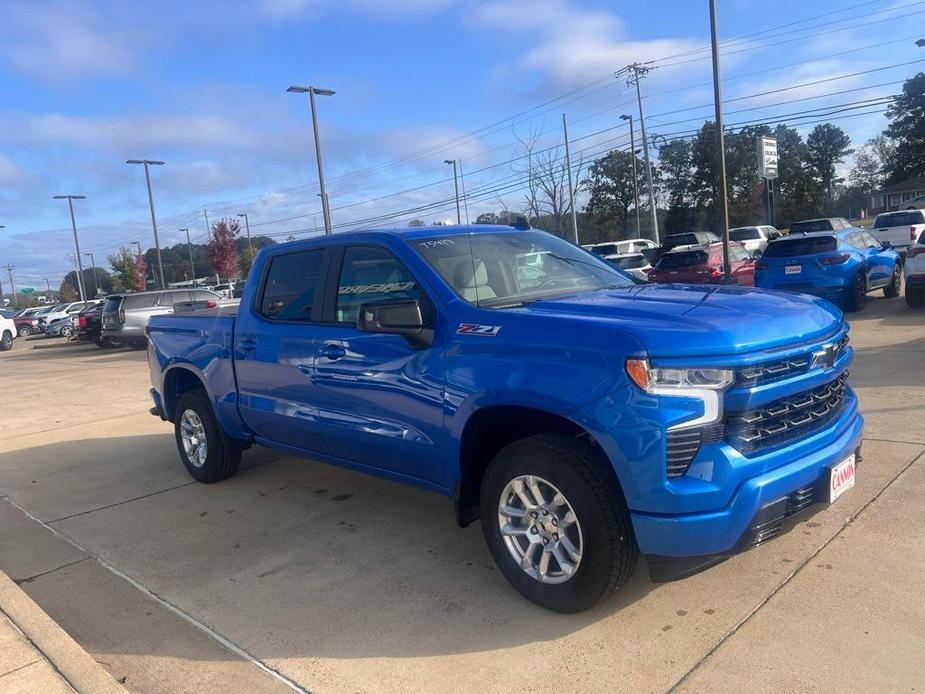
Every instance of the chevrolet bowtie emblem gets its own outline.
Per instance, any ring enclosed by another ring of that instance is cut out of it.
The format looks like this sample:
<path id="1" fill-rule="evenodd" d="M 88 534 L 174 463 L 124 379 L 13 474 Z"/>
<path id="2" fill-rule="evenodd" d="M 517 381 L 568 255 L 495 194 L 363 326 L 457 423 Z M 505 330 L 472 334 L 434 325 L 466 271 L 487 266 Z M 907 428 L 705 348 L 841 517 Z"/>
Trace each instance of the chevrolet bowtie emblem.
<path id="1" fill-rule="evenodd" d="M 831 344 L 825 344 L 820 350 L 813 353 L 812 369 L 819 368 L 825 369 L 833 367 L 838 357 L 839 349 L 837 345 Z"/>

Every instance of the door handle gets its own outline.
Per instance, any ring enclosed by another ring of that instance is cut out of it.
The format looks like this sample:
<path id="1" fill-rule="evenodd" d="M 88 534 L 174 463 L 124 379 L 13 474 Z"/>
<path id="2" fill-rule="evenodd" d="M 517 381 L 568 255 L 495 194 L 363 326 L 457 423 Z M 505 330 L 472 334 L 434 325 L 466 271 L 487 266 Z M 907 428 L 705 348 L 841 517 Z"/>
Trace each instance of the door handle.
<path id="1" fill-rule="evenodd" d="M 258 343 L 256 339 L 247 337 L 249 338 L 240 338 L 238 341 L 238 347 L 241 351 L 246 352 L 251 352 L 255 351 L 258 346 Z"/>
<path id="2" fill-rule="evenodd" d="M 346 354 L 346 350 L 340 345 L 329 343 L 324 346 L 321 351 L 322 356 L 332 361 L 342 358 Z"/>

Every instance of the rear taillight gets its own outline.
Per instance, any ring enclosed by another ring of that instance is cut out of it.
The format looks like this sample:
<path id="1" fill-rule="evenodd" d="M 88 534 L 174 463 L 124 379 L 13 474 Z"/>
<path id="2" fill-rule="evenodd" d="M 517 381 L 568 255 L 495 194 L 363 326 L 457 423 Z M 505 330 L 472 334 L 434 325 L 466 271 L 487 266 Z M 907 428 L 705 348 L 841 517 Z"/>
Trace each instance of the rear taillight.
<path id="1" fill-rule="evenodd" d="M 849 260 L 850 254 L 845 253 L 841 254 L 838 254 L 822 256 L 820 259 L 821 264 L 826 265 L 834 265 L 843 264 Z"/>
<path id="2" fill-rule="evenodd" d="M 919 255 L 925 254 L 925 246 L 913 246 L 908 248 L 906 254 L 907 258 L 913 258 Z"/>
<path id="3" fill-rule="evenodd" d="M 211 309 L 217 308 L 217 303 L 214 301 L 207 301 L 206 306 L 206 308 Z"/>
<path id="4" fill-rule="evenodd" d="M 79 316 L 78 319 L 79 327 L 84 328 L 86 327 L 87 322 L 87 318 L 84 316 Z"/>

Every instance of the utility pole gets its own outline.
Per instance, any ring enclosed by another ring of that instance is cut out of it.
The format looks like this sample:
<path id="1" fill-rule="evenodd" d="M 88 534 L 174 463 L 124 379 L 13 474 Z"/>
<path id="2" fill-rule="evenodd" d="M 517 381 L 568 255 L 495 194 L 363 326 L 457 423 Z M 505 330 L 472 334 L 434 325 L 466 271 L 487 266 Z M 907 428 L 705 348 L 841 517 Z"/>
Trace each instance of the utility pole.
<path id="1" fill-rule="evenodd" d="M 653 239 L 656 243 L 660 242 L 652 178 L 652 168 L 649 153 L 648 141 L 646 133 L 645 120 L 641 96 L 640 83 L 640 77 L 644 77 L 652 68 L 648 66 L 654 61 L 650 61 L 646 63 L 634 63 L 617 72 L 617 76 L 632 73 L 627 79 L 627 86 L 635 86 L 637 98 L 645 164 L 646 164 L 648 193 L 651 221 Z"/>
<path id="2" fill-rule="evenodd" d="M 77 230 L 73 206 L 73 200 L 80 200 L 85 199 L 85 195 L 55 195 L 52 199 L 66 199 L 68 203 L 73 234 L 75 245 L 75 253 L 77 278 L 79 297 L 81 301 L 86 301 L 83 285 L 81 255 Z"/>
<path id="3" fill-rule="evenodd" d="M 726 191 L 727 187 L 724 145 L 724 131 L 721 88 L 721 81 L 718 40 L 718 30 L 715 0 L 709 0 L 711 32 L 712 62 L 714 90 L 715 124 L 717 135 L 717 150 L 719 174 L 719 203 L 721 218 L 724 267 L 724 273 L 721 282 L 725 284 L 735 284 L 736 280 L 732 277 L 729 250 L 729 228 L 728 208 Z"/>
<path id="4" fill-rule="evenodd" d="M 14 307 L 18 307 L 16 296 L 15 287 L 13 279 L 12 272 L 15 266 L 8 264 L 5 267 L 8 273 L 11 294 Z"/>
<path id="5" fill-rule="evenodd" d="M 460 184 L 462 191 L 463 206 L 467 224 L 468 226 L 470 223 L 466 187 L 462 163 L 461 159 L 458 160 Z"/>
<path id="6" fill-rule="evenodd" d="M 207 243 L 211 241 L 211 227 L 209 221 L 206 205 L 205 207 L 204 205 L 203 210 L 205 220 L 207 235 Z"/>
<path id="7" fill-rule="evenodd" d="M 567 122 L 567 116 L 564 112 L 562 116 L 564 137 L 569 191 L 569 197 L 571 212 L 573 239 L 577 246 L 579 241 L 577 226 L 577 213 L 575 205 L 575 192 L 573 184 Z"/>
<path id="8" fill-rule="evenodd" d="M 91 268 L 94 280 L 95 298 L 99 297 L 99 293 L 100 286 L 99 279 L 97 273 L 94 256 L 92 252 L 83 253 L 85 256 L 89 256 L 91 260 Z"/>
<path id="9" fill-rule="evenodd" d="M 248 251 L 251 264 L 254 258 L 249 225 L 249 218 L 247 212 L 237 213 L 237 217 L 243 217 L 245 221 L 246 228 L 246 232 L 248 247 Z"/>
<path id="10" fill-rule="evenodd" d="M 50 282 L 48 278 L 42 278 L 44 279 L 42 280 L 46 282 L 47 293 L 49 301 L 51 297 L 51 295 Z"/>
<path id="11" fill-rule="evenodd" d="M 142 255 L 142 251 L 140 242 L 138 241 L 133 241 L 132 244 L 136 245 L 137 251 L 137 255 L 140 256 Z"/>
<path id="12" fill-rule="evenodd" d="M 316 95 L 325 96 L 334 96 L 334 90 L 310 86 L 306 87 L 300 86 L 290 86 L 286 91 L 292 93 L 309 93 L 316 155 L 319 180 L 320 194 L 326 235 L 330 235 L 332 231 L 329 205 L 326 191 L 323 164 L 323 158 L 316 111 Z"/>
<path id="13" fill-rule="evenodd" d="M 143 160 L 130 159 L 125 162 L 128 164 L 143 164 L 145 175 L 149 200 L 149 204 L 153 230 L 158 268 L 159 279 L 161 288 L 166 288 L 160 249 L 157 226 L 154 207 L 152 189 L 149 171 L 149 165 L 164 165 L 164 161 L 143 159 Z"/>
<path id="14" fill-rule="evenodd" d="M 190 239 L 189 228 L 181 228 L 180 231 L 186 233 L 189 256 L 191 271 L 191 280 L 195 285 L 195 268 L 194 264 L 193 257 L 192 247 Z"/>
<path id="15" fill-rule="evenodd" d="M 448 159 L 443 162 L 448 165 L 452 164 L 454 173 L 455 197 L 457 216 L 457 224 L 461 226 L 461 213 L 459 191 L 459 184 L 457 166 L 457 162 L 454 158 L 453 160 Z"/>
<path id="16" fill-rule="evenodd" d="M 620 116 L 621 119 L 629 122 L 631 141 L 632 166 L 633 172 L 634 200 L 636 231 L 636 237 L 640 238 L 640 214 L 639 203 L 638 180 L 636 161 L 636 155 L 633 122 L 633 118 L 631 114 L 625 114 Z"/>

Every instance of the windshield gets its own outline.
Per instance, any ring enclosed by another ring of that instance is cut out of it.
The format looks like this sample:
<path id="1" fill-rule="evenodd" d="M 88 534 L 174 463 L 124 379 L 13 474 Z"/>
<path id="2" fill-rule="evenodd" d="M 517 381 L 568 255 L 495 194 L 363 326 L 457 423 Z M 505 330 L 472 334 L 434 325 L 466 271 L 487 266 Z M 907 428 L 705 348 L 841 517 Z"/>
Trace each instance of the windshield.
<path id="1" fill-rule="evenodd" d="M 481 307 L 494 308 L 512 307 L 556 296 L 613 287 L 634 287 L 633 281 L 590 253 L 548 233 L 537 231 L 459 234 L 445 237 L 413 240 L 411 244 L 460 297 Z"/>
<path id="2" fill-rule="evenodd" d="M 925 213 L 916 210 L 905 211 L 878 215 L 874 224 L 874 228 L 886 228 L 896 226 L 910 226 L 925 223 Z"/>
<path id="3" fill-rule="evenodd" d="M 790 234 L 801 233 L 824 231 L 833 231 L 833 223 L 828 219 L 819 219 L 817 220 L 811 220 L 793 223 L 790 227 Z"/>
<path id="4" fill-rule="evenodd" d="M 737 241 L 756 240 L 760 240 L 761 236 L 758 229 L 754 227 L 746 227 L 748 228 L 732 229 L 729 232 L 729 236 L 731 240 Z"/>
<path id="5" fill-rule="evenodd" d="M 657 265 L 658 269 L 689 267 L 702 265 L 707 263 L 708 259 L 708 254 L 704 251 L 687 251 L 663 254 Z"/>
<path id="6" fill-rule="evenodd" d="M 764 253 L 764 257 L 788 257 L 810 255 L 818 253 L 832 251 L 837 248 L 837 241 L 834 236 L 822 235 L 796 238 L 792 237 L 770 243 Z"/>

